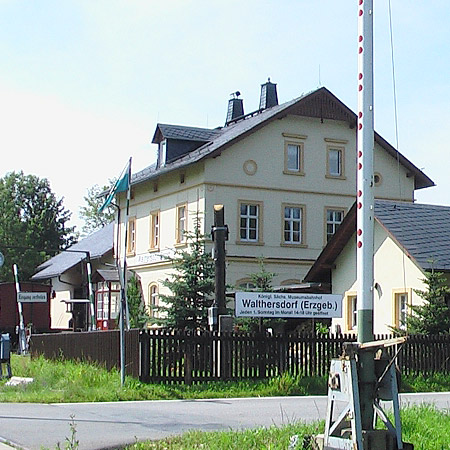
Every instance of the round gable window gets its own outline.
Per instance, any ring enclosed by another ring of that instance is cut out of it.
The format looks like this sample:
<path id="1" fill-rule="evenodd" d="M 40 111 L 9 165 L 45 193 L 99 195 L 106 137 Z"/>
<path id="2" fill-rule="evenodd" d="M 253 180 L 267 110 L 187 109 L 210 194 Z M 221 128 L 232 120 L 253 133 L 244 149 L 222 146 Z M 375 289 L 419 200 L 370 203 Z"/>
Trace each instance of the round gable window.
<path id="1" fill-rule="evenodd" d="M 253 175 L 256 173 L 257 169 L 257 165 L 255 161 L 253 160 L 248 160 L 244 162 L 243 167 L 244 172 L 248 175 Z"/>
<path id="2" fill-rule="evenodd" d="M 377 186 L 381 185 L 382 181 L 382 177 L 380 173 L 376 172 L 374 174 L 374 185 Z"/>

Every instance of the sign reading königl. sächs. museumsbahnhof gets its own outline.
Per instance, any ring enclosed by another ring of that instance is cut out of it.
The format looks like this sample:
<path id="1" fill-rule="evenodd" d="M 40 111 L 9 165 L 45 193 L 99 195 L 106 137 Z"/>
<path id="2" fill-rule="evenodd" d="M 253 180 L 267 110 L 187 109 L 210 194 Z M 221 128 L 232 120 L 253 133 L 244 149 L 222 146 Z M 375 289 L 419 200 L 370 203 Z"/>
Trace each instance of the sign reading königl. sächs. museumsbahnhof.
<path id="1" fill-rule="evenodd" d="M 255 292 L 236 292 L 235 301 L 235 311 L 237 317 L 250 317 L 295 318 L 303 317 L 308 318 L 325 318 L 342 317 L 342 296 L 331 294 L 295 293 L 277 293 Z"/>

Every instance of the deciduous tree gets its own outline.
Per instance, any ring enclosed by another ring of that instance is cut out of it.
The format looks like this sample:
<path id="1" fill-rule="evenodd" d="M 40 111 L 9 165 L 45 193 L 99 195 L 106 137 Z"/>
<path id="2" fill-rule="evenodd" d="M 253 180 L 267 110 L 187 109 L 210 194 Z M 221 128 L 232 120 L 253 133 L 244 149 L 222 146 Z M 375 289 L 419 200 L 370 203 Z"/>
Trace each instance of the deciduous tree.
<path id="1" fill-rule="evenodd" d="M 86 236 L 100 229 L 114 220 L 115 212 L 115 207 L 112 205 L 107 206 L 101 213 L 99 209 L 102 205 L 105 199 L 99 195 L 109 190 L 114 182 L 114 180 L 110 180 L 109 186 L 105 186 L 101 187 L 97 184 L 87 190 L 87 194 L 84 198 L 86 205 L 81 207 L 79 215 L 84 222 L 82 229 L 82 235 Z"/>
<path id="2" fill-rule="evenodd" d="M 63 207 L 63 199 L 58 200 L 52 191 L 48 180 L 39 178 L 33 175 L 25 175 L 22 171 L 9 173 L 0 179 L 0 249 L 5 257 L 5 264 L 0 269 L 0 281 L 13 281 L 12 264 L 18 264 L 21 280 L 28 280 L 39 265 L 59 250 L 65 249 L 76 241 L 73 227 L 66 226 L 72 214 Z"/>

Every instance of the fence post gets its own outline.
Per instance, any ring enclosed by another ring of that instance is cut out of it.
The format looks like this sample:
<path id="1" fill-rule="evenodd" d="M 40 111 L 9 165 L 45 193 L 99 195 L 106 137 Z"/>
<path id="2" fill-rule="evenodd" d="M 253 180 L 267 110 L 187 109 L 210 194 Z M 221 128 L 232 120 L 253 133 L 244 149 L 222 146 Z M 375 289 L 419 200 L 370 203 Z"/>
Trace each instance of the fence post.
<path id="1" fill-rule="evenodd" d="M 190 336 L 189 334 L 186 334 L 184 344 L 185 344 L 184 357 L 184 381 L 186 385 L 191 385 L 192 383 L 193 356 L 193 353 L 191 343 L 189 340 Z"/>
<path id="2" fill-rule="evenodd" d="M 259 378 L 263 378 L 262 379 L 266 378 L 267 353 L 266 349 L 265 334 L 262 332 L 256 334 L 258 341 L 258 356 L 259 362 L 258 360 L 259 372 Z"/>
<path id="3" fill-rule="evenodd" d="M 220 352 L 220 379 L 224 381 L 231 379 L 232 372 L 233 360 L 234 355 L 232 353 L 231 348 L 232 350 L 231 333 L 229 332 L 219 332 Z"/>
<path id="4" fill-rule="evenodd" d="M 150 376 L 150 339 L 147 332 L 141 331 L 139 335 L 140 349 L 140 357 L 141 365 L 140 369 L 139 380 L 145 382 L 149 382 Z"/>

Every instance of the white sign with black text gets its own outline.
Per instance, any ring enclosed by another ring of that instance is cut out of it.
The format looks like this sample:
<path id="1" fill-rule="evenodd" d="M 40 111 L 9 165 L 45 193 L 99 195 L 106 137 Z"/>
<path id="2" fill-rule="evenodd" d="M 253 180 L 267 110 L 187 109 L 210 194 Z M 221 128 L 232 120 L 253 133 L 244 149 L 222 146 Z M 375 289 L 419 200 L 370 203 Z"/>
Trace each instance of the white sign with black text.
<path id="1" fill-rule="evenodd" d="M 23 303 L 40 303 L 47 302 L 47 293 L 45 292 L 18 292 L 17 295 L 17 301 Z"/>
<path id="2" fill-rule="evenodd" d="M 261 317 L 284 318 L 331 318 L 342 317 L 342 296 L 333 294 L 295 293 L 275 293 L 253 292 L 236 292 L 235 301 L 235 311 L 237 317 Z"/>

